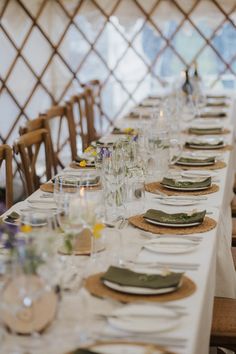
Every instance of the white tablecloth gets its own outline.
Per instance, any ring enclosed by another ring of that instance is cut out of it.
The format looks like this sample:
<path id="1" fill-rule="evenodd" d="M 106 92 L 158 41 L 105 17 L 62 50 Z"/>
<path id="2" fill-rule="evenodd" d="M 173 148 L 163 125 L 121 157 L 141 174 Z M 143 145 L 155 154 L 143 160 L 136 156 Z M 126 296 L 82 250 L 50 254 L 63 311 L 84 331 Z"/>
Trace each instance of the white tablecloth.
<path id="1" fill-rule="evenodd" d="M 231 237 L 232 229 L 230 203 L 233 196 L 232 191 L 235 167 L 235 156 L 234 151 L 226 151 L 223 157 L 228 166 L 217 173 L 220 189 L 217 193 L 207 195 L 208 199 L 197 208 L 205 207 L 207 211 L 212 213 L 211 217 L 217 221 L 217 227 L 211 231 L 196 235 L 202 239 L 198 247 L 194 252 L 178 255 L 171 255 L 151 254 L 143 250 L 137 256 L 140 260 L 151 259 L 166 262 L 174 262 L 199 263 L 199 270 L 186 271 L 186 275 L 195 282 L 197 289 L 194 294 L 184 299 L 172 302 L 172 305 L 183 306 L 186 315 L 181 317 L 180 325 L 169 332 L 156 336 L 156 341 L 162 344 L 166 344 L 166 338 L 186 338 L 185 347 L 173 346 L 166 346 L 177 353 L 186 354 L 204 354 L 208 353 L 214 295 L 227 297 L 236 298 L 236 277 L 231 252 Z M 100 330 L 104 334 L 99 336 L 100 339 L 110 331 L 108 325 L 91 315 L 101 310 L 108 311 L 112 308 L 124 305 L 115 302 L 99 299 L 91 296 L 83 289 L 79 297 L 77 294 L 65 294 L 61 304 L 57 321 L 49 328 L 44 337 L 44 347 L 33 352 L 38 353 L 63 353 L 67 350 L 72 349 L 79 343 L 79 332 L 85 323 L 84 309 L 90 313 L 90 320 L 86 327 L 96 331 Z M 129 246 L 134 243 L 141 246 L 146 240 L 138 230 L 129 225 L 126 229 L 122 230 L 124 238 Z M 231 133 L 225 136 L 229 144 L 233 144 L 234 140 L 232 121 L 235 111 L 232 104 L 228 119 L 221 119 L 227 127 L 231 129 Z M 146 200 L 144 209 L 162 207 L 150 193 L 146 193 Z M 27 205 L 27 201 L 14 205 L 13 209 L 18 210 Z M 93 265 L 90 270 L 97 272 L 102 264 Z M 4 345 L 14 342 L 13 336 L 9 336 Z M 135 209 L 135 205 L 131 205 L 127 212 L 131 215 Z M 84 258 L 80 258 L 78 267 L 83 267 Z M 165 207 L 164 210 L 177 210 L 173 207 Z M 19 338 L 14 340 L 23 342 L 26 338 Z M 37 191 L 34 196 L 37 197 L 41 192 Z M 127 125 L 131 126 L 131 120 Z M 143 341 L 142 336 L 138 338 Z M 7 353 L 7 350 L 0 353 Z"/>

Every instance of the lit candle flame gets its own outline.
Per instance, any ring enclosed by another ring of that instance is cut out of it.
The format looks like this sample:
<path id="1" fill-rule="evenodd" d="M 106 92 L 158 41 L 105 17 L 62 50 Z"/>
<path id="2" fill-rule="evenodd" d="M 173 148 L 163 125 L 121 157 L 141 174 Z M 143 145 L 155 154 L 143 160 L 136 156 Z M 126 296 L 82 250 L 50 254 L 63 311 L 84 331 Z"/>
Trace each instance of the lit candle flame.
<path id="1" fill-rule="evenodd" d="M 80 193 L 80 197 L 84 197 L 84 187 L 81 187 L 80 190 L 79 195 Z"/>

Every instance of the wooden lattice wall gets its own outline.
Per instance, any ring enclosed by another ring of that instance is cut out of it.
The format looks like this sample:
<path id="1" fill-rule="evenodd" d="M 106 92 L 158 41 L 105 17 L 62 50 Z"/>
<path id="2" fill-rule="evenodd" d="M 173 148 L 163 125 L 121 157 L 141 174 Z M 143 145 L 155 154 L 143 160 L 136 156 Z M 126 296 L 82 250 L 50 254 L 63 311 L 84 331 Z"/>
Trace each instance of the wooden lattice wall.
<path id="1" fill-rule="evenodd" d="M 179 63 L 181 69 L 200 59 L 206 49 L 210 50 L 217 59 L 219 66 L 219 71 L 210 85 L 215 86 L 226 72 L 236 77 L 236 45 L 229 56 L 224 56 L 214 43 L 214 39 L 226 26 L 230 26 L 236 35 L 235 17 L 236 5 L 232 0 L 231 6 L 224 7 L 224 1 L 218 0 L 210 0 L 210 5 L 217 13 L 215 27 L 207 34 L 198 23 L 194 20 L 194 16 L 204 4 L 204 1 L 193 1 L 189 7 L 188 1 L 176 0 L 171 1 L 172 5 L 179 14 L 179 19 L 173 31 L 168 34 L 158 23 L 156 19 L 159 10 L 166 0 L 153 0 L 148 2 L 152 4 L 148 9 L 144 0 L 129 0 L 129 6 L 133 6 L 134 10 L 140 13 L 141 22 L 132 33 L 124 31 L 114 18 L 125 5 L 126 0 L 110 0 L 108 8 L 103 8 L 98 0 L 0 0 L 0 57 L 7 56 L 7 60 L 0 59 L 0 142 L 12 142 L 17 135 L 19 126 L 27 119 L 32 119 L 41 111 L 47 108 L 53 103 L 58 103 L 80 86 L 81 82 L 91 79 L 89 72 L 89 65 L 95 65 L 92 75 L 101 80 L 104 96 L 109 94 L 111 85 L 119 88 L 118 93 L 123 98 L 117 101 L 114 110 L 108 102 L 104 109 L 106 120 L 108 125 L 123 113 L 126 108 L 139 100 L 146 78 L 151 74 L 153 80 L 159 85 L 165 85 L 165 79 L 156 68 L 158 63 L 168 49 Z M 199 39 L 197 48 L 190 58 L 186 58 L 176 47 L 175 42 L 186 24 L 197 35 Z M 153 35 L 158 36 L 161 44 L 154 57 L 148 58 L 141 52 L 137 43 L 147 26 L 151 29 Z M 108 30 L 113 31 L 122 43 L 125 49 L 115 59 L 111 66 L 106 59 L 104 43 Z M 133 60 L 139 62 L 143 69 L 143 75 L 137 75 L 137 79 L 131 85 L 126 83 L 126 78 L 119 75 L 119 67 L 125 63 L 131 51 Z M 87 2 L 101 19 L 98 25 L 88 32 L 89 23 L 84 21 L 82 14 Z M 72 38 L 77 44 L 74 57 L 67 52 L 68 46 Z"/>

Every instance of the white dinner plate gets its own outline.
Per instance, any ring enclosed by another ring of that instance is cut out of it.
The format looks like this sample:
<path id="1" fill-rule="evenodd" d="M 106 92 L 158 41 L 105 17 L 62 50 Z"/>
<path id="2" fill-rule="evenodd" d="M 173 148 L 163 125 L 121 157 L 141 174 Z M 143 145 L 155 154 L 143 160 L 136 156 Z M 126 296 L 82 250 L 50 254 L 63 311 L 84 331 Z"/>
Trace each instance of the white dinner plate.
<path id="1" fill-rule="evenodd" d="M 189 240 L 185 238 L 175 238 L 167 237 L 169 238 L 163 237 L 159 238 L 151 241 L 145 244 L 144 245 L 143 247 L 149 251 L 157 253 L 172 254 L 186 253 L 194 251 L 196 249 L 197 245 L 194 241 Z"/>
<path id="2" fill-rule="evenodd" d="M 28 202 L 30 203 L 30 207 L 34 209 L 43 210 L 55 210 L 56 212 L 57 208 L 57 207 L 54 201 L 54 204 L 53 202 L 49 202 L 45 201 L 44 203 L 42 202 Z"/>
<path id="3" fill-rule="evenodd" d="M 105 280 L 103 281 L 104 285 L 113 290 L 119 291 L 119 292 L 132 294 L 141 295 L 155 295 L 168 293 L 176 290 L 177 288 L 178 287 L 173 287 L 158 289 L 154 289 L 128 286 L 124 286 Z"/>
<path id="4" fill-rule="evenodd" d="M 207 178 L 211 177 L 213 178 L 218 176 L 218 173 L 213 171 L 197 170 L 190 170 L 186 171 L 182 171 L 181 173 L 181 176 L 187 178 L 194 178 L 198 177 Z"/>
<path id="5" fill-rule="evenodd" d="M 3 222 L 9 225 L 20 225 L 20 218 L 15 220 L 16 221 L 8 221 L 7 220 L 6 221 L 7 217 L 6 215 L 3 219 Z"/>
<path id="6" fill-rule="evenodd" d="M 164 184 L 161 185 L 168 189 L 179 191 L 199 191 L 207 189 L 211 187 L 211 184 L 210 186 L 194 187 L 188 188 L 180 187 L 176 187 L 172 186 L 174 187 Z"/>
<path id="7" fill-rule="evenodd" d="M 180 199 L 176 198 L 177 199 L 172 198 L 168 199 L 169 198 L 165 198 L 158 200 L 158 202 L 163 205 L 176 206 L 189 206 L 198 204 L 201 201 L 197 200 L 194 200 L 194 198 L 191 200 L 184 199 Z"/>
<path id="8" fill-rule="evenodd" d="M 188 143 L 188 147 L 199 150 L 211 150 L 220 149 L 226 146 L 224 145 L 226 144 L 218 145 L 204 145 L 206 146 L 202 145 L 200 147 L 200 145 Z"/>
<path id="9" fill-rule="evenodd" d="M 179 322 L 179 317 L 174 310 L 159 306 L 131 304 L 118 309 L 112 311 L 111 316 L 107 320 L 110 325 L 118 329 L 134 333 L 148 333 L 163 332 L 171 329 L 175 327 Z"/>
<path id="10" fill-rule="evenodd" d="M 202 161 L 194 162 L 184 162 L 178 161 L 175 163 L 179 165 L 190 166 L 208 166 L 213 165 L 215 164 L 215 160 L 214 162 L 200 162 Z"/>
<path id="11" fill-rule="evenodd" d="M 164 223 L 153 220 L 146 218 L 144 219 L 149 223 L 160 226 L 171 227 L 189 227 L 196 226 L 201 224 L 201 222 L 197 222 L 181 224 L 174 224 Z"/>
<path id="12" fill-rule="evenodd" d="M 96 351 L 96 353 L 103 354 L 147 354 L 147 350 L 149 350 L 150 345 L 139 343 L 135 343 L 121 342 L 121 343 L 112 341 L 114 342 L 112 343 L 103 343 L 93 344 L 87 348 Z M 155 354 L 163 354 L 167 351 L 158 350 L 160 349 L 155 349 L 155 345 L 153 343 L 152 348 L 152 353 Z"/>

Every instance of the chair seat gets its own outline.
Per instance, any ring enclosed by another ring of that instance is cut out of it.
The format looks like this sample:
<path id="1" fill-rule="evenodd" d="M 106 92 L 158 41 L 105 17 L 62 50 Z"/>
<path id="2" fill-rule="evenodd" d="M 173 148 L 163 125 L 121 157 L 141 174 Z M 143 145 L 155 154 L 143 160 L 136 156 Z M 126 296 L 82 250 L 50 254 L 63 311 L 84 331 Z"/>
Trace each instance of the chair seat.
<path id="1" fill-rule="evenodd" d="M 232 218 L 232 246 L 235 247 L 236 247 L 236 218 Z"/>
<path id="2" fill-rule="evenodd" d="M 231 206 L 232 216 L 236 216 L 236 195 L 235 195 L 231 203 Z"/>
<path id="3" fill-rule="evenodd" d="M 236 350 L 236 315 L 235 317 L 236 311 L 236 300 L 232 299 L 215 297 L 214 304 L 213 316 L 211 334 L 211 340 L 210 342 L 211 346 L 223 347 L 227 349 Z"/>

